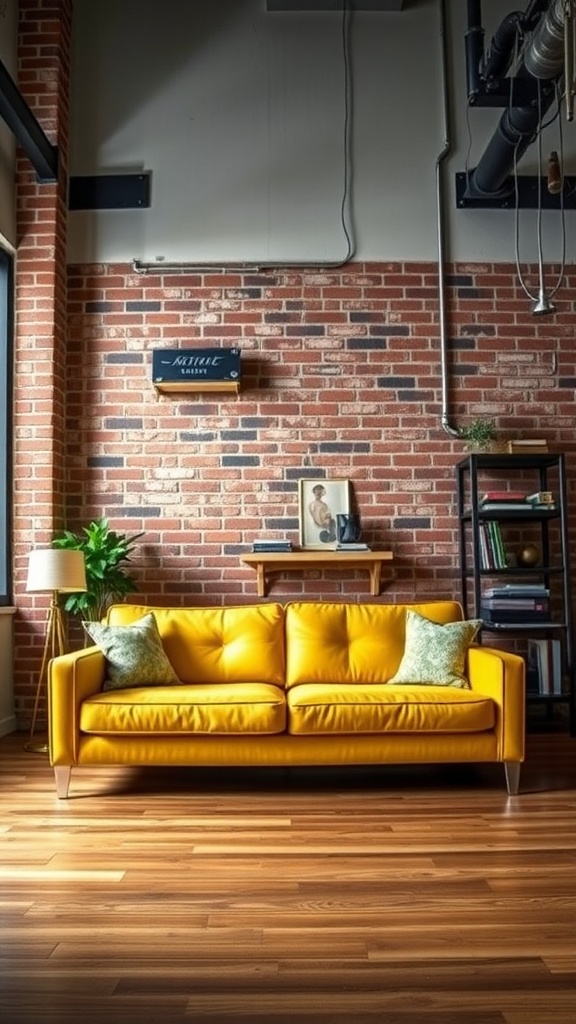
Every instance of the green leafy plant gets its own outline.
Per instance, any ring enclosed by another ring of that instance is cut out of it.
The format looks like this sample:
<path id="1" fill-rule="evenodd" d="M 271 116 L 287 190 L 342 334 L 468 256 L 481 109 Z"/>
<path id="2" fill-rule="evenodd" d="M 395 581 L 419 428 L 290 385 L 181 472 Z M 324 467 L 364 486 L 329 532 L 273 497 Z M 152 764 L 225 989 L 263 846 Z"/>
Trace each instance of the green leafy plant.
<path id="1" fill-rule="evenodd" d="M 494 420 L 478 418 L 462 430 L 461 436 L 466 442 L 466 447 L 470 450 L 486 450 L 490 448 L 496 439 L 497 435 L 497 429 Z"/>
<path id="2" fill-rule="evenodd" d="M 103 617 L 109 604 L 138 589 L 135 580 L 125 567 L 129 560 L 135 544 L 144 533 L 130 535 L 118 533 L 110 528 L 106 517 L 93 521 L 78 534 L 67 530 L 52 540 L 52 547 L 82 551 L 84 555 L 87 585 L 87 591 L 68 595 L 64 602 L 65 609 L 71 613 L 87 620 L 97 621 Z"/>

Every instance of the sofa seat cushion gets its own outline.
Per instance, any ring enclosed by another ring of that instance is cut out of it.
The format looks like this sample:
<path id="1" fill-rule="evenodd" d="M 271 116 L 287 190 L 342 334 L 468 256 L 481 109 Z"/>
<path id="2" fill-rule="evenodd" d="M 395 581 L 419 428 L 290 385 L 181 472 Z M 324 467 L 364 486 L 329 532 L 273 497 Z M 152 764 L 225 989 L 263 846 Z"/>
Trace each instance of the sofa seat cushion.
<path id="1" fill-rule="evenodd" d="M 405 733 L 450 733 L 477 732 L 493 729 L 495 722 L 495 712 L 492 700 L 472 691 L 440 686 L 399 686 L 356 684 L 301 684 L 290 689 L 287 694 L 289 729 L 290 734 L 345 734 L 358 733 L 369 734 L 386 732 Z"/>
<path id="2" fill-rule="evenodd" d="M 285 693 L 278 686 L 262 683 L 217 684 L 165 686 L 161 688 L 138 688 L 98 693 L 82 702 L 80 717 L 80 728 L 82 732 L 94 734 L 164 734 L 276 734 L 285 731 L 286 723 Z"/>

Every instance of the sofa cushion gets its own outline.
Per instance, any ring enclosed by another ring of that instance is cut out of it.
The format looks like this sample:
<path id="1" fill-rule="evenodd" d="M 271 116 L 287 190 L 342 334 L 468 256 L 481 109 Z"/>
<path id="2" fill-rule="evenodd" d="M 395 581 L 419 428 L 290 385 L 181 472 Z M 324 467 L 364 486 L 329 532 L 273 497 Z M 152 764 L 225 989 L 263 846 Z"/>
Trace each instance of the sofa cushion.
<path id="1" fill-rule="evenodd" d="M 96 622 L 83 622 L 84 629 L 105 655 L 107 666 L 107 677 L 103 685 L 103 690 L 108 690 L 139 686 L 162 686 L 179 683 L 179 679 L 165 653 L 153 613 L 148 613 L 130 625 L 122 626 L 111 626 Z"/>
<path id="2" fill-rule="evenodd" d="M 472 620 L 438 625 L 409 608 L 406 613 L 406 636 L 404 653 L 399 668 L 389 684 L 428 684 L 470 688 L 465 673 L 467 651 L 482 625 L 482 620 Z"/>
<path id="3" fill-rule="evenodd" d="M 259 683 L 236 684 L 186 685 L 158 688 L 137 688 L 97 694 L 83 701 L 80 714 L 80 728 L 82 732 L 108 735 L 129 734 L 133 735 L 232 734 L 274 734 L 284 732 L 286 724 L 285 694 L 278 686 Z"/>
<path id="4" fill-rule="evenodd" d="M 243 606 L 188 608 L 164 608 L 123 604 L 111 605 L 107 619 L 109 625 L 127 625 L 151 610 L 154 614 L 166 653 L 182 683 L 244 683 L 265 682 L 284 687 L 285 662 L 284 649 L 284 607 L 276 603 Z"/>
<path id="5" fill-rule="evenodd" d="M 287 648 L 286 687 L 310 682 L 327 683 L 381 684 L 387 682 L 396 672 L 403 655 L 405 643 L 406 611 L 408 606 L 438 623 L 454 622 L 462 619 L 462 607 L 454 601 L 439 601 L 412 605 L 358 604 L 311 602 L 292 602 L 286 608 L 286 628 Z"/>
<path id="6" fill-rule="evenodd" d="M 300 684 L 287 692 L 289 732 L 295 734 L 444 733 L 478 732 L 494 728 L 495 722 L 494 702 L 489 698 L 471 691 L 454 688 L 429 686 L 391 687 L 387 684 L 380 685 L 344 684 L 335 685 L 319 684 Z"/>

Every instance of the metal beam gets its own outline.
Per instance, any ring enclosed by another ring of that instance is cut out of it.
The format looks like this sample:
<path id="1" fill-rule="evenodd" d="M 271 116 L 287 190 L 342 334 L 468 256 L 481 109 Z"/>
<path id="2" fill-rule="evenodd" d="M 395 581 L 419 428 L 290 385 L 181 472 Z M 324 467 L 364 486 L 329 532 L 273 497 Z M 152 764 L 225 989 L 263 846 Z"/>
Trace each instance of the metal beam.
<path id="1" fill-rule="evenodd" d="M 40 182 L 45 183 L 56 182 L 58 173 L 58 149 L 52 145 L 0 59 L 0 116 L 12 131 L 34 168 Z"/>

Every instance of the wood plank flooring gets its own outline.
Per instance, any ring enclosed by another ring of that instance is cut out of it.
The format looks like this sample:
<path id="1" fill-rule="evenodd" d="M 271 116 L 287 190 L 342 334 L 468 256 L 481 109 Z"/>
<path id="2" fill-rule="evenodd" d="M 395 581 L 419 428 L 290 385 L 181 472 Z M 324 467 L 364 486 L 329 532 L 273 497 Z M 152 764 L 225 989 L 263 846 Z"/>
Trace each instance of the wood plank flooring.
<path id="1" fill-rule="evenodd" d="M 24 752 L 24 735 L 0 738 L 0 1020 L 6 1024 L 387 1024 L 576 1024 L 576 739 L 555 733 L 530 736 L 519 797 L 508 798 L 500 766 L 285 771 L 84 769 L 73 772 L 71 800 L 57 801 L 46 757 Z"/>

